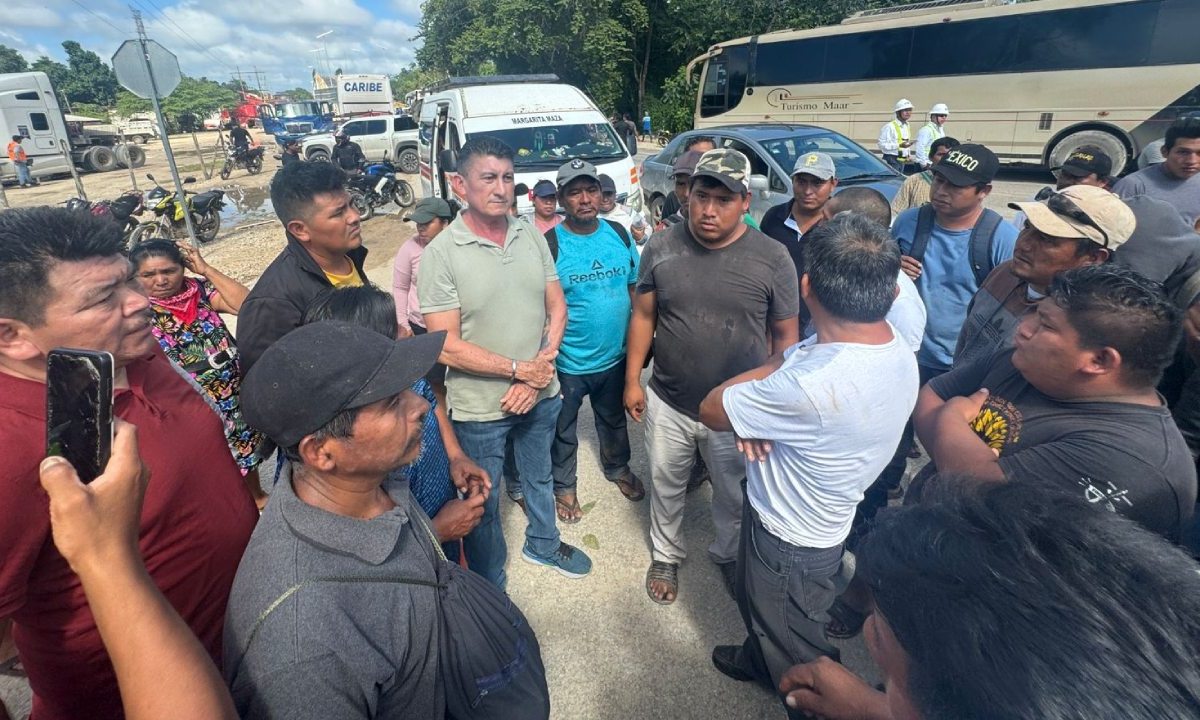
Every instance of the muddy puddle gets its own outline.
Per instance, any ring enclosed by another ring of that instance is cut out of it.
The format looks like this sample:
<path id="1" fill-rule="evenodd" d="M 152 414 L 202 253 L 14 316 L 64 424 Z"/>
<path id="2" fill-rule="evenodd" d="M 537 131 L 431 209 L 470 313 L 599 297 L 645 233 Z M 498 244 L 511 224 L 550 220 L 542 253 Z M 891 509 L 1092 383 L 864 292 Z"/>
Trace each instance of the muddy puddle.
<path id="1" fill-rule="evenodd" d="M 225 191 L 225 206 L 221 212 L 222 227 L 229 228 L 244 224 L 272 220 L 275 216 L 268 188 L 247 187 L 234 183 L 224 187 Z"/>

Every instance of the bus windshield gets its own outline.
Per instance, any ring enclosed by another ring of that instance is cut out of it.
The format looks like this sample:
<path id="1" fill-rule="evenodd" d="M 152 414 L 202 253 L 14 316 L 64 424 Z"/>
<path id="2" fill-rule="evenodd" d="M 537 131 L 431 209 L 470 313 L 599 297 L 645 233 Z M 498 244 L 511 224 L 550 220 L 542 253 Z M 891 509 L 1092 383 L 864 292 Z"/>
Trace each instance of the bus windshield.
<path id="1" fill-rule="evenodd" d="M 556 168 L 567 160 L 578 158 L 594 163 L 620 159 L 628 155 L 627 150 L 607 123 L 538 126 L 474 132 L 469 135 L 485 135 L 496 138 L 514 150 L 514 168 L 521 170 Z"/>

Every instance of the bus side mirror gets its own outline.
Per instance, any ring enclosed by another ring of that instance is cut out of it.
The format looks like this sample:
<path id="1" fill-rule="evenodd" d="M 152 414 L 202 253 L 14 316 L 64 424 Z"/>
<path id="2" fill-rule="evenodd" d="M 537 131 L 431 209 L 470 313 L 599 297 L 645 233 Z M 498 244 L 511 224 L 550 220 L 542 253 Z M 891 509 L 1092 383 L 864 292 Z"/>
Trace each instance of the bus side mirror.
<path id="1" fill-rule="evenodd" d="M 765 193 L 769 188 L 768 178 L 764 175 L 752 174 L 749 181 L 749 187 L 751 192 L 756 192 Z"/>
<path id="2" fill-rule="evenodd" d="M 457 153 L 453 150 L 447 149 L 438 152 L 438 160 L 441 172 L 457 172 Z"/>

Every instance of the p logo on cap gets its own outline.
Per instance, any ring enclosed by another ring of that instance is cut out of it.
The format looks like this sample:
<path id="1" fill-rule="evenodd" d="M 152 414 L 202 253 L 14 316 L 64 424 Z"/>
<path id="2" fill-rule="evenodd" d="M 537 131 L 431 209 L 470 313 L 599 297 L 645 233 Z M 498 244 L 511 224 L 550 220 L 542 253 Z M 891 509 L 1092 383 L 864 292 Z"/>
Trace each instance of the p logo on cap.
<path id="1" fill-rule="evenodd" d="M 805 164 L 807 166 L 815 166 L 821 160 L 818 156 L 814 154 L 810 154 L 806 157 Z"/>

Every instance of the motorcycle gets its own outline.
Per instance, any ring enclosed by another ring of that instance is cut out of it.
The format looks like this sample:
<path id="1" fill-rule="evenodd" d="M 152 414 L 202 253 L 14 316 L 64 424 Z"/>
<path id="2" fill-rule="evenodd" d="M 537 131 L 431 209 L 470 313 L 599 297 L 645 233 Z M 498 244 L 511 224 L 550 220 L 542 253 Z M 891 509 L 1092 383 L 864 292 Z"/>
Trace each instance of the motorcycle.
<path id="1" fill-rule="evenodd" d="M 234 169 L 242 168 L 252 175 L 259 173 L 262 169 L 265 150 L 261 146 L 250 148 L 240 152 L 233 146 L 228 146 L 226 150 L 226 158 L 223 166 L 219 173 L 222 180 L 228 179 Z"/>
<path id="2" fill-rule="evenodd" d="M 187 239 L 187 227 L 182 208 L 178 204 L 175 193 L 161 186 L 151 173 L 145 176 L 156 185 L 147 195 L 147 200 L 156 217 L 153 221 L 139 223 L 129 240 L 131 245 L 156 237 L 171 239 Z M 214 189 L 197 194 L 184 190 L 185 198 L 198 239 L 202 244 L 214 240 L 220 228 L 220 212 L 224 207 L 224 190 Z M 184 185 L 195 183 L 195 177 L 188 177 L 183 180 Z"/>
<path id="3" fill-rule="evenodd" d="M 375 209 L 392 202 L 402 209 L 412 206 L 415 202 L 415 196 L 411 185 L 405 180 L 397 176 L 397 168 L 386 157 L 381 161 L 363 163 L 361 172 L 351 177 L 348 184 L 348 188 L 352 204 L 364 220 L 373 216 Z"/>
<path id="4" fill-rule="evenodd" d="M 122 235 L 127 247 L 131 245 L 131 239 L 139 224 L 135 217 L 141 215 L 144 210 L 144 196 L 140 191 L 131 190 L 124 193 L 114 200 L 105 200 L 93 202 L 78 197 L 69 199 L 65 204 L 68 209 L 86 211 L 95 216 L 109 218 L 121 227 Z"/>

